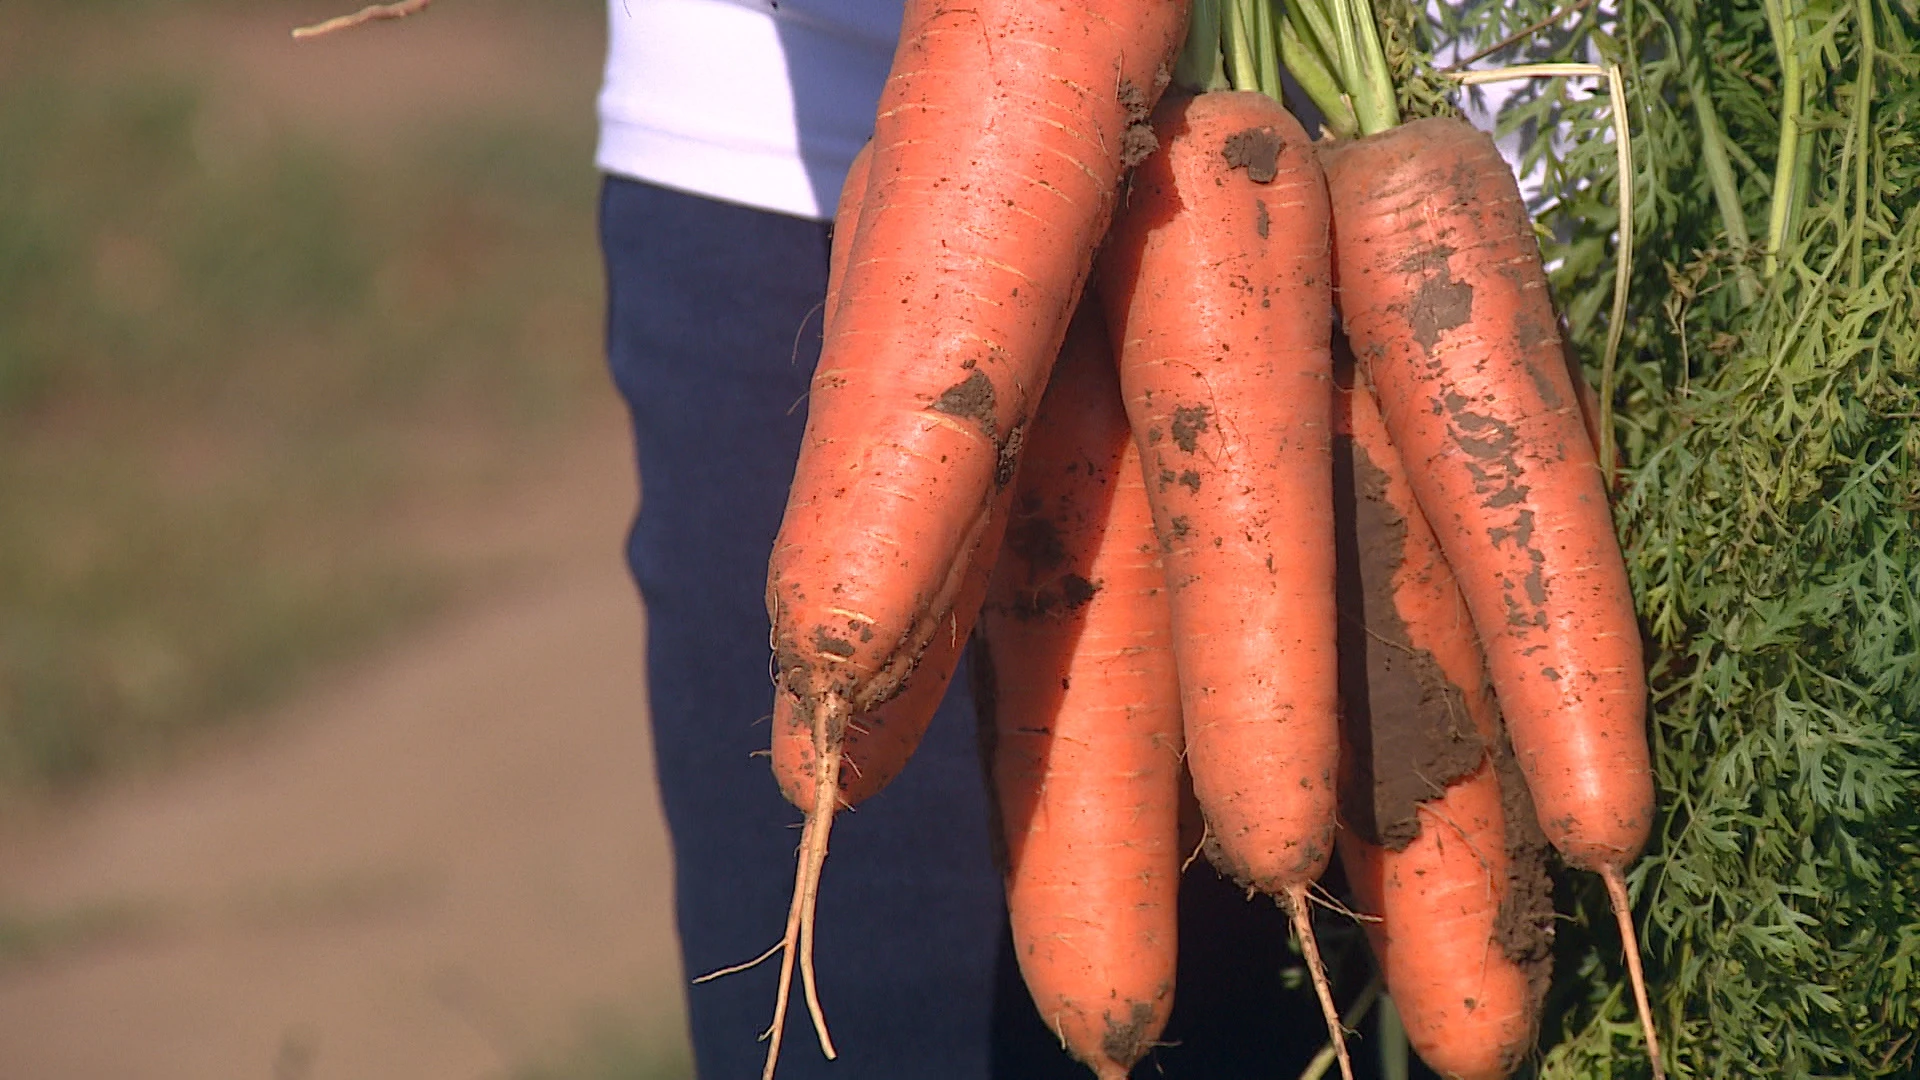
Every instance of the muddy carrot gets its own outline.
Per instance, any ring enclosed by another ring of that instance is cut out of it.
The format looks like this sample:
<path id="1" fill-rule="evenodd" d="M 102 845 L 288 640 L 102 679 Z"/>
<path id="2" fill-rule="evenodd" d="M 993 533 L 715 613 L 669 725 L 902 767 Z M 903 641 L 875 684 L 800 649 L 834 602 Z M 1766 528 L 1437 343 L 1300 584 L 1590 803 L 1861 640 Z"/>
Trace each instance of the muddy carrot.
<path id="1" fill-rule="evenodd" d="M 848 718 L 838 777 L 840 806 L 855 806 L 877 793 L 897 776 L 921 741 L 951 682 L 985 594 L 992 563 L 983 557 L 973 558 L 950 614 L 945 633 L 935 632 L 915 668 L 893 698 Z M 790 802 L 804 811 L 814 805 L 816 765 L 811 724 L 792 695 L 775 695 L 771 760 L 777 782 Z M 865 195 L 871 156 L 871 145 L 860 150 L 852 163 L 836 210 L 823 319 L 832 322 Z M 979 550 L 982 554 L 997 550 L 1011 488 L 1000 494 Z"/>
<path id="2" fill-rule="evenodd" d="M 900 43 L 880 102 L 860 219 L 810 395 L 808 421 L 786 512 L 770 560 L 768 589 L 778 693 L 790 696 L 813 735 L 815 773 L 782 952 L 780 982 L 765 1076 L 777 1062 L 793 968 L 798 964 L 822 1049 L 833 1053 L 813 983 L 811 929 L 850 718 L 895 697 L 937 635 L 948 632 L 969 566 L 987 560 L 994 496 L 1011 482 L 1026 429 L 1114 202 L 1120 171 L 1144 149 L 1135 128 L 1157 95 L 1184 27 L 1183 3 L 1085 0 L 1046 6 L 991 0 L 956 7 L 939 0 L 912 0 L 904 12 Z"/>
<path id="3" fill-rule="evenodd" d="M 1044 399 L 1020 470 L 1008 534 L 993 576 L 975 659 L 1012 932 L 1021 971 L 1041 1016 L 1071 1053 L 1104 1080 L 1120 1080 L 1155 1043 L 1172 1009 L 1176 955 L 1181 731 L 1164 573 L 1110 350 L 1097 311 L 1083 304 Z"/>
<path id="4" fill-rule="evenodd" d="M 1388 437 L 1369 387 L 1351 384 L 1349 367 L 1336 394 L 1335 486 L 1339 592 L 1343 745 L 1338 850 L 1375 955 L 1412 1047 L 1437 1073 L 1455 1080 L 1498 1080 L 1514 1073 L 1533 1042 L 1550 967 L 1553 913 L 1544 863 L 1546 847 L 1521 780 L 1509 767 L 1504 788 L 1496 760 L 1508 762 L 1498 712 L 1464 599 L 1412 494 L 1406 471 Z"/>
<path id="5" fill-rule="evenodd" d="M 1313 939 L 1306 892 L 1332 855 L 1337 752 L 1334 574 L 1331 516 L 1331 303 L 1327 192 L 1315 155 L 1301 126 L 1270 97 L 1249 92 L 1219 92 L 1164 101 L 1153 119 L 1163 150 L 1138 167 L 1102 258 L 1100 284 L 1167 570 L 1189 766 L 1208 829 L 1207 854 L 1223 872 L 1282 901 L 1294 921 L 1336 1040 L 1340 1030 Z M 1343 1074 L 1350 1070 L 1343 1043 L 1338 1043 Z"/>
<path id="6" fill-rule="evenodd" d="M 1324 156 L 1334 200 L 1335 259 L 1341 315 L 1358 362 L 1377 392 L 1387 430 L 1405 458 L 1415 494 L 1461 584 L 1543 830 L 1570 864 L 1602 874 L 1616 906 L 1656 1073 L 1660 1067 L 1624 885 L 1624 870 L 1649 839 L 1653 800 L 1640 635 L 1599 468 L 1565 364 L 1535 240 L 1516 182 L 1489 137 L 1456 120 L 1419 121 L 1330 149 Z"/>

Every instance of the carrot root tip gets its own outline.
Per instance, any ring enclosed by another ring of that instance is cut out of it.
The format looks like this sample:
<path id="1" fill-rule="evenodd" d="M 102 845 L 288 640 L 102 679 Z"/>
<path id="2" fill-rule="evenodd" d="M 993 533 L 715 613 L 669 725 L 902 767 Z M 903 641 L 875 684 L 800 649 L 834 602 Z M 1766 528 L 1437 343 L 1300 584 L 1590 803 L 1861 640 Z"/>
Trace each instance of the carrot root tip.
<path id="1" fill-rule="evenodd" d="M 839 808 L 839 777 L 849 705 L 838 695 L 829 695 L 816 711 L 812 722 L 815 753 L 814 801 L 803 828 L 787 925 L 780 946 L 782 957 L 775 1012 L 767 1035 L 769 1046 L 762 1079 L 772 1080 L 777 1063 L 796 963 L 800 971 L 803 993 L 821 1050 L 829 1061 L 837 1057 L 819 1000 L 813 961 L 814 928 L 818 895 L 833 817 Z"/>
<path id="2" fill-rule="evenodd" d="M 1344 1025 L 1333 1000 L 1328 975 L 1317 945 L 1317 938 L 1312 928 L 1307 884 L 1296 884 L 1285 887 L 1284 900 L 1308 965 L 1309 973 L 1322 1008 L 1343 1080 L 1354 1080 L 1351 1060 L 1346 1046 Z"/>
<path id="3" fill-rule="evenodd" d="M 1654 1080 L 1665 1080 L 1658 1040 L 1653 1020 L 1629 898 L 1623 876 L 1617 867 L 1607 866 L 1600 871 L 1608 892 L 1610 901 L 1621 935 L 1636 1007 L 1643 1030 L 1650 1064 Z"/>

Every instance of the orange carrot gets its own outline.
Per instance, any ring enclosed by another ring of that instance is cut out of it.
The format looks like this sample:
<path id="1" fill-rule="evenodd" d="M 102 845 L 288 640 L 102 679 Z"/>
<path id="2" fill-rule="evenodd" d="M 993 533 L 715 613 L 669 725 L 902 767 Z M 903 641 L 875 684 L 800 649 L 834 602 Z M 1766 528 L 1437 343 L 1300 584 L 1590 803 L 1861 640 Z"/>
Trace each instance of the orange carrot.
<path id="1" fill-rule="evenodd" d="M 1341 1033 L 1311 931 L 1306 891 L 1332 854 L 1337 753 L 1334 569 L 1331 516 L 1331 310 L 1327 191 L 1312 148 L 1298 122 L 1273 100 L 1254 93 L 1211 93 L 1164 101 L 1153 120 L 1164 149 L 1137 168 L 1101 263 L 1101 287 L 1170 584 L 1189 769 L 1209 831 L 1208 856 L 1236 881 L 1279 898 L 1294 920 L 1334 1035 Z M 1342 1041 L 1338 1047 L 1343 1074 L 1351 1075 Z"/>
<path id="2" fill-rule="evenodd" d="M 1117 179 L 1141 140 L 1130 133 L 1156 97 L 1184 28 L 1184 3 L 1086 0 L 1042 6 L 999 0 L 956 6 L 941 0 L 913 0 L 904 12 L 901 39 L 877 115 L 869 177 L 844 279 L 813 381 L 799 462 L 769 566 L 768 599 L 779 693 L 791 696 L 813 734 L 815 773 L 786 931 L 766 1077 L 777 1060 L 793 968 L 798 964 L 823 1052 L 833 1054 L 811 975 L 812 922 L 850 718 L 895 696 L 936 636 L 952 630 L 954 610 L 972 561 L 987 561 L 994 495 L 1011 482 L 1024 434 L 1116 197 Z"/>
<path id="3" fill-rule="evenodd" d="M 1653 806 L 1641 641 L 1595 453 L 1582 427 L 1578 399 L 1565 365 L 1535 241 L 1512 174 L 1488 137 L 1456 120 L 1423 120 L 1331 149 L 1324 157 L 1335 202 L 1335 258 L 1342 318 L 1360 364 L 1376 389 L 1388 432 L 1405 457 L 1415 493 L 1462 585 L 1542 828 L 1571 865 L 1600 872 L 1615 903 L 1656 1074 L 1660 1067 L 1624 887 L 1624 869 L 1648 840 Z"/>
<path id="4" fill-rule="evenodd" d="M 972 558 L 944 634 L 936 632 L 896 697 L 848 719 L 839 774 L 839 801 L 842 806 L 856 806 L 889 784 L 915 751 L 951 682 L 985 593 L 993 563 L 984 557 Z M 772 760 L 775 777 L 788 800 L 804 811 L 814 805 L 816 768 L 811 724 L 792 695 L 776 695 L 773 725 Z M 823 319 L 831 325 L 860 215 L 871 159 L 871 143 L 855 155 L 836 210 Z M 999 495 L 979 551 L 984 555 L 998 549 L 1010 487 Z"/>
<path id="5" fill-rule="evenodd" d="M 1012 933 L 1021 970 L 1041 1016 L 1072 1054 L 1104 1080 L 1120 1080 L 1153 1045 L 1167 1022 L 1173 1002 L 1179 876 L 1180 716 L 1165 581 L 1141 475 L 1105 334 L 1093 305 L 1082 304 L 1023 456 L 1010 523 L 980 624 L 983 649 L 976 652 L 983 739 L 988 746 Z"/>
<path id="6" fill-rule="evenodd" d="M 1389 440 L 1370 389 L 1363 384 L 1336 390 L 1335 491 L 1340 580 L 1343 732 L 1340 855 L 1380 967 L 1414 1050 L 1441 1075 L 1458 1080 L 1492 1080 L 1513 1074 L 1532 1044 L 1550 966 L 1552 910 L 1544 863 L 1545 844 L 1526 804 L 1510 820 L 1493 754 L 1504 752 L 1498 714 L 1463 597 L 1412 494 L 1404 465 Z M 1515 776 L 1508 795 L 1520 801 L 1525 787 Z"/>

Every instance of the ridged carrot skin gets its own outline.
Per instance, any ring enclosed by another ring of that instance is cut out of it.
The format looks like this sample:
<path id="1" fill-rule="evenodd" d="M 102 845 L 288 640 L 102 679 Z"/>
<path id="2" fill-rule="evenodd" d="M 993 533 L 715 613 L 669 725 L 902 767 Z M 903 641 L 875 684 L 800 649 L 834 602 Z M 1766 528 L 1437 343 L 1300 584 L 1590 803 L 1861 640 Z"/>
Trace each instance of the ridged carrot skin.
<path id="1" fill-rule="evenodd" d="M 1176 960 L 1181 744 L 1179 701 L 1164 573 L 1110 350 L 1097 312 L 1083 305 L 1088 317 L 1075 320 L 1024 454 L 1008 531 L 980 622 L 982 649 L 976 652 L 983 723 L 1003 848 L 1008 911 L 1019 965 L 1040 1015 L 1071 1053 L 1104 1080 L 1120 1080 L 1156 1042 L 1172 1010 Z"/>
<path id="2" fill-rule="evenodd" d="M 921 741 L 948 688 L 973 627 L 993 567 L 989 555 L 998 550 L 1011 488 L 999 495 L 979 552 L 971 561 L 944 634 L 937 631 L 896 697 L 848 719 L 838 779 L 840 805 L 855 806 L 878 792 L 897 776 Z M 797 807 L 810 810 L 816 797 L 813 729 L 793 695 L 780 694 L 775 697 L 772 743 L 772 767 L 783 794 Z M 860 216 L 871 159 L 871 143 L 852 162 L 836 211 L 823 320 L 831 324 Z"/>
<path id="3" fill-rule="evenodd" d="M 1401 821 L 1343 820 L 1337 847 L 1363 923 L 1412 1048 L 1437 1072 L 1451 1080 L 1499 1080 L 1512 1074 L 1533 1044 L 1545 983 L 1551 912 L 1526 911 L 1514 901 L 1509 836 L 1501 785 L 1488 751 L 1502 739 L 1498 713 L 1464 599 L 1409 486 L 1406 470 L 1388 436 L 1370 389 L 1364 383 L 1336 391 L 1336 454 L 1350 453 L 1352 499 L 1355 542 L 1340 544 L 1352 567 L 1342 566 L 1343 636 L 1343 670 L 1367 684 L 1346 695 L 1346 729 L 1373 737 L 1349 741 L 1342 759 L 1347 782 L 1359 781 L 1358 799 L 1374 797 L 1373 749 L 1402 732 L 1393 721 L 1418 724 L 1444 713 L 1460 730 L 1431 736 L 1466 774 L 1431 778 L 1442 790 L 1411 808 L 1417 833 L 1409 837 Z M 1415 764 L 1395 755 L 1402 745 L 1377 756 L 1385 768 Z M 1547 923 L 1503 930 L 1502 920 L 1536 920 L 1543 914 Z M 1522 869 L 1537 879 L 1526 884 L 1544 888 L 1544 866 Z M 1517 963 L 1511 948 L 1537 951 Z M 1401 717 L 1374 717 L 1387 709 L 1404 710 Z"/>
<path id="4" fill-rule="evenodd" d="M 949 632 L 973 563 L 991 562 L 995 499 L 1012 481 L 1026 429 L 1114 205 L 1120 172 L 1151 142 L 1140 123 L 1157 98 L 1184 33 L 1187 6 L 1179 0 L 1056 0 L 1052 2 L 910 0 L 878 112 L 860 218 L 809 393 L 808 418 L 787 506 L 770 559 L 767 591 L 776 682 L 811 732 L 815 776 L 800 845 L 764 1078 L 770 1080 L 777 1064 L 793 970 L 798 966 L 822 1052 L 835 1057 L 813 975 L 812 931 L 850 721 L 896 696 L 940 632 Z"/>
<path id="5" fill-rule="evenodd" d="M 823 338 L 834 317 L 850 260 L 854 237 L 857 232 L 871 168 L 873 148 L 870 140 L 856 154 L 851 162 L 838 199 L 833 222 L 829 252 L 829 271 L 822 308 Z"/>
<path id="6" fill-rule="evenodd" d="M 1310 921 L 1307 890 L 1333 854 L 1338 727 L 1331 471 L 1331 301 L 1328 199 L 1323 175 L 1303 128 L 1277 103 L 1260 93 L 1226 92 L 1168 99 L 1153 115 L 1160 150 L 1137 168 L 1100 262 L 1101 291 L 1168 576 L 1189 772 L 1207 827 L 1209 860 L 1239 883 L 1272 895 L 1289 911 L 1324 1010 L 1344 1077 L 1353 1075 Z"/>
<path id="7" fill-rule="evenodd" d="M 1423 120 L 1331 149 L 1324 156 L 1335 203 L 1335 258 L 1341 315 L 1358 361 L 1376 389 L 1387 428 L 1406 460 L 1415 492 L 1467 597 L 1518 758 L 1548 837 L 1573 866 L 1617 873 L 1648 841 L 1653 802 L 1640 637 L 1600 471 L 1563 358 L 1536 242 L 1511 172 L 1488 137 L 1455 120 Z"/>
<path id="8" fill-rule="evenodd" d="M 1011 481 L 1022 439 L 1113 205 L 1133 126 L 1157 96 L 1184 29 L 1185 5 L 1168 0 L 1055 2 L 917 0 L 907 6 L 898 52 L 877 113 L 869 181 L 840 300 L 812 383 L 808 423 L 786 513 L 771 559 L 768 597 L 778 678 L 809 715 L 832 695 L 859 711 L 891 697 L 952 612 L 968 563 L 986 533 L 991 496 Z"/>
<path id="9" fill-rule="evenodd" d="M 1100 286 L 1169 577 L 1190 772 L 1209 830 L 1209 856 L 1240 883 L 1275 894 L 1317 878 L 1332 853 L 1337 752 L 1334 573 L 1331 488 L 1331 305 L 1327 192 L 1307 135 L 1289 113 L 1263 94 L 1228 92 L 1166 100 L 1153 118 L 1163 149 L 1138 168 L 1102 259 Z"/>

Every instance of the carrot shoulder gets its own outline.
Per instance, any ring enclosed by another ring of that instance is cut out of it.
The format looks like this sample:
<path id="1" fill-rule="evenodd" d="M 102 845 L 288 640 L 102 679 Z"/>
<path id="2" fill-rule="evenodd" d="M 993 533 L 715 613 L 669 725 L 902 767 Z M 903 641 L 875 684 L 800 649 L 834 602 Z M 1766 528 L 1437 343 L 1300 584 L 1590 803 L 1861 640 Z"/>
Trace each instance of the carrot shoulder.
<path id="1" fill-rule="evenodd" d="M 975 661 L 1012 932 L 1021 970 L 1041 1016 L 1071 1052 L 1104 1080 L 1119 1080 L 1155 1043 L 1171 1012 L 1176 960 L 1180 754 L 1179 700 L 1164 575 L 1105 332 L 1093 311 L 1075 321 L 1023 459 L 1006 543 L 994 572 Z"/>
<path id="2" fill-rule="evenodd" d="M 1333 853 L 1338 738 L 1331 488 L 1331 302 L 1327 192 L 1311 146 L 1297 120 L 1263 94 L 1229 92 L 1163 101 L 1153 120 L 1163 149 L 1138 167 L 1101 261 L 1101 292 L 1121 364 L 1122 385 L 1167 568 L 1189 767 L 1208 830 L 1208 857 L 1237 881 L 1283 900 L 1316 966 L 1305 893 Z"/>

